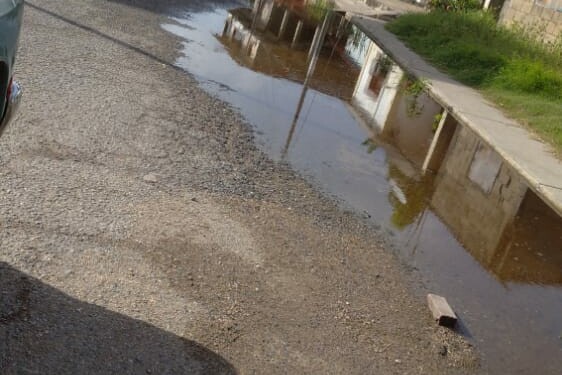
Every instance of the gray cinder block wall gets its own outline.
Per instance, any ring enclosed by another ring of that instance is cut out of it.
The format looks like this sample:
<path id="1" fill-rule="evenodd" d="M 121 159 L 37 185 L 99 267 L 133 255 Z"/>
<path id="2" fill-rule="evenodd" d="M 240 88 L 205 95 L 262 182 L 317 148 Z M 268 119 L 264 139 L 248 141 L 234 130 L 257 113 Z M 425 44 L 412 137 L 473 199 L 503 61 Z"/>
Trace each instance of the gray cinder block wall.
<path id="1" fill-rule="evenodd" d="M 501 24 L 508 25 L 518 24 L 528 28 L 539 33 L 543 40 L 547 42 L 553 43 L 562 41 L 562 0 L 506 0 L 501 10 L 499 20 Z"/>

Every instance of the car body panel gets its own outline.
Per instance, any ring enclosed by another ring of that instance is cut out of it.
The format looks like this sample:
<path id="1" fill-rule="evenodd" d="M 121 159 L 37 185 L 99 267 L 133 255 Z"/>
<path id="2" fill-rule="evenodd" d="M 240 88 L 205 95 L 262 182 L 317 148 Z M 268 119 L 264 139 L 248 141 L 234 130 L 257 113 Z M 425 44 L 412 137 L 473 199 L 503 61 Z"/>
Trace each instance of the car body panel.
<path id="1" fill-rule="evenodd" d="M 19 38 L 22 21 L 24 0 L 0 0 L 0 133 L 5 125 L 5 119 L 7 113 L 12 113 L 15 111 L 8 111 L 10 102 L 15 102 L 19 103 L 19 97 L 21 94 L 21 89 L 17 86 L 17 97 L 13 95 L 9 95 L 9 86 L 11 82 Z"/>

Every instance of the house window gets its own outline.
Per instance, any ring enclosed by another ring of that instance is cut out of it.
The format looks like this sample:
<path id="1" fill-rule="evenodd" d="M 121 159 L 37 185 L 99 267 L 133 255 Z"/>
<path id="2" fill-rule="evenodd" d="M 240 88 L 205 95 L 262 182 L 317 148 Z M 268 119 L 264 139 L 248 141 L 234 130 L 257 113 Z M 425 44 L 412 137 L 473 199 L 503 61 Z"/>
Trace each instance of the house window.
<path id="1" fill-rule="evenodd" d="M 380 55 L 377 60 L 373 67 L 371 74 L 371 79 L 369 83 L 369 89 L 375 96 L 379 96 L 381 92 L 387 77 L 389 73 L 392 68 L 392 61 L 385 55 Z"/>
<path id="2" fill-rule="evenodd" d="M 470 180 L 478 185 L 482 189 L 484 193 L 488 194 L 491 192 L 501 168 L 502 164 L 502 160 L 499 154 L 486 145 L 481 142 L 479 142 L 473 157 L 468 176 Z"/>

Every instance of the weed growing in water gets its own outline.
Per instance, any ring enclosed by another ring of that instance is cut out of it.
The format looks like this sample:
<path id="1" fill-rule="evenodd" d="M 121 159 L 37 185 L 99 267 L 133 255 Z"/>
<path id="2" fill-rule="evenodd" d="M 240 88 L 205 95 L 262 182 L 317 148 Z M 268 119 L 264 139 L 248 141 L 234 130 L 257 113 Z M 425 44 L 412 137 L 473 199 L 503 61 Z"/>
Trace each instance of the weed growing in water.
<path id="1" fill-rule="evenodd" d="M 411 75 L 408 74 L 403 77 L 402 83 L 406 97 L 407 106 L 406 110 L 408 117 L 417 117 L 422 113 L 424 108 L 423 104 L 419 104 L 419 98 L 427 87 L 427 83 Z"/>

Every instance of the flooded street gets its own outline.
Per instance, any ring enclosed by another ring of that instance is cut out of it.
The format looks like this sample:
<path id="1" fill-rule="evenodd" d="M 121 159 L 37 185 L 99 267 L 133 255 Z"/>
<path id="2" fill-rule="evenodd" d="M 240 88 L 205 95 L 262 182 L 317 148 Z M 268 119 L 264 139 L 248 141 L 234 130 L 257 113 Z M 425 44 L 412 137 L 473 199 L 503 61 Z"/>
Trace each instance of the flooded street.
<path id="1" fill-rule="evenodd" d="M 286 162 L 322 190 L 340 201 L 343 206 L 365 216 L 388 240 L 389 245 L 419 273 L 425 283 L 417 290 L 421 298 L 427 290 L 446 296 L 462 321 L 459 332 L 471 340 L 481 352 L 485 365 L 493 374 L 559 374 L 562 367 L 562 220 L 532 193 L 527 193 L 517 218 L 505 228 L 499 227 L 501 216 L 487 215 L 489 222 L 478 221 L 472 213 L 485 210 L 474 186 L 464 184 L 455 174 L 455 163 L 446 160 L 436 174 L 421 174 L 418 146 L 425 136 L 404 132 L 399 125 L 377 137 L 350 102 L 366 51 L 362 44 L 338 39 L 332 47 L 323 50 L 301 110 L 297 111 L 307 67 L 308 48 L 294 45 L 294 41 L 256 32 L 259 43 L 249 54 L 241 41 L 245 36 L 228 35 L 226 24 L 231 10 L 251 6 L 241 1 L 199 12 L 178 11 L 162 28 L 183 39 L 183 52 L 176 64 L 194 76 L 205 90 L 235 107 L 254 128 L 258 145 L 274 160 Z M 246 19 L 246 30 L 249 10 L 230 13 Z"/>

